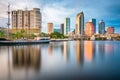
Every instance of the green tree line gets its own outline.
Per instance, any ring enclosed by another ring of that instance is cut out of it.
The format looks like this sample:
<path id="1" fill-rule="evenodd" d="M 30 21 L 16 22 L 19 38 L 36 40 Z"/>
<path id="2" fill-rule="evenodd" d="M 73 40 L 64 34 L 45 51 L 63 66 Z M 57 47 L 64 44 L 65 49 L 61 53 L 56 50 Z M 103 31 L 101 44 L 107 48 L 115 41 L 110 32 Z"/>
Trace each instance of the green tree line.
<path id="1" fill-rule="evenodd" d="M 9 33 L 10 40 L 11 39 L 27 39 L 25 38 L 34 39 L 36 37 L 38 37 L 36 35 L 32 34 L 27 34 L 27 33 L 24 29 L 20 31 L 15 33 Z M 47 34 L 43 32 L 41 32 L 38 36 L 39 37 L 48 37 L 56 39 L 63 39 L 67 37 L 62 34 L 58 32 L 54 32 L 50 34 Z M 6 33 L 4 31 L 0 31 L 0 38 L 7 38 Z"/>

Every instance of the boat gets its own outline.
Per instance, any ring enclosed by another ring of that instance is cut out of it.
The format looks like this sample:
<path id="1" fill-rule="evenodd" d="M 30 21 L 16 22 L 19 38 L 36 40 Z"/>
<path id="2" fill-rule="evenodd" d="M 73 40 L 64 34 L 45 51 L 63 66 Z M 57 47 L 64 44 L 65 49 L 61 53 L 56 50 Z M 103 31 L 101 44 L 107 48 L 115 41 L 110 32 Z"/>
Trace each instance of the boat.
<path id="1" fill-rule="evenodd" d="M 50 42 L 49 38 L 48 40 L 21 40 L 9 41 L 0 41 L 0 45 L 23 45 L 36 44 L 49 43 Z"/>

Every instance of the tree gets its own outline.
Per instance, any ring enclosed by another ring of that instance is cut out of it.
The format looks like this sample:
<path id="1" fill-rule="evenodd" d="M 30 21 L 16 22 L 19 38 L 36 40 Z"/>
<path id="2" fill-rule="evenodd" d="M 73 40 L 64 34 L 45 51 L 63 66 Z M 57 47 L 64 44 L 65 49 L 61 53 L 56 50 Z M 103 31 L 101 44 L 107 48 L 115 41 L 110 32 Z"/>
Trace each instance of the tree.
<path id="1" fill-rule="evenodd" d="M 13 34 L 13 38 L 16 39 L 18 39 L 26 37 L 26 33 L 24 29 L 23 29 L 19 32 L 15 32 L 17 33 Z"/>
<path id="2" fill-rule="evenodd" d="M 20 32 L 22 38 L 24 38 L 26 33 L 24 29 L 23 28 Z"/>
<path id="3" fill-rule="evenodd" d="M 14 39 L 14 35 L 16 34 L 12 33 L 9 33 L 10 39 Z"/>
<path id="4" fill-rule="evenodd" d="M 4 31 L 0 31 L 0 36 L 1 38 L 5 37 L 5 32 Z"/>
<path id="5" fill-rule="evenodd" d="M 49 35 L 43 32 L 42 32 L 38 35 L 41 37 L 48 37 Z"/>
<path id="6" fill-rule="evenodd" d="M 37 35 L 32 34 L 30 34 L 30 38 L 33 39 L 38 36 L 35 36 Z"/>
<path id="7" fill-rule="evenodd" d="M 50 36 L 49 34 L 50 38 L 54 38 L 57 39 L 62 38 L 62 39 L 66 37 L 62 34 L 58 32 L 53 32 L 55 33 L 51 33 Z"/>
<path id="8" fill-rule="evenodd" d="M 19 39 L 21 37 L 21 33 L 19 32 L 18 32 L 14 34 L 14 38 L 17 39 Z"/>

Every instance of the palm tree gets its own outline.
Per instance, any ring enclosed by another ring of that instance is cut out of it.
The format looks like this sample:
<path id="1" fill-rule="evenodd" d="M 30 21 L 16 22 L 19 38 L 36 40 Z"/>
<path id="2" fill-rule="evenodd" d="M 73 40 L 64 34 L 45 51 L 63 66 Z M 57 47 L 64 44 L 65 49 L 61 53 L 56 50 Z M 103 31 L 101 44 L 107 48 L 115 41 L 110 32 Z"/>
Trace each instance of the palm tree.
<path id="1" fill-rule="evenodd" d="M 30 34 L 30 38 L 33 39 L 38 36 L 35 36 L 37 35 L 32 34 Z"/>
<path id="2" fill-rule="evenodd" d="M 0 31 L 0 38 L 6 37 L 5 36 L 5 32 L 4 31 Z"/>
<path id="3" fill-rule="evenodd" d="M 14 37 L 15 39 L 19 39 L 21 37 L 21 33 L 20 32 L 16 32 L 18 33 L 15 33 Z"/>
<path id="4" fill-rule="evenodd" d="M 23 38 L 24 40 L 24 38 L 26 35 L 25 36 L 26 33 L 24 29 L 23 28 L 20 32 L 16 32 L 14 35 L 14 38 L 17 39 Z"/>
<path id="5" fill-rule="evenodd" d="M 24 39 L 25 35 L 25 33 L 26 33 L 24 29 L 23 28 L 20 32 L 22 38 Z"/>

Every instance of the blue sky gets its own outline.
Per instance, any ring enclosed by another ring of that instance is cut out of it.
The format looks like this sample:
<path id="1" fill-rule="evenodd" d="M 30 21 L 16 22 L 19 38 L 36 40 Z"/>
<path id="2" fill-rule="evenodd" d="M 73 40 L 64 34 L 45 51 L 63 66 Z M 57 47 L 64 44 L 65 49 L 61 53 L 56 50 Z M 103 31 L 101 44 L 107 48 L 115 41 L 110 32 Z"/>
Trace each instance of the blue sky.
<path id="1" fill-rule="evenodd" d="M 43 22 L 42 27 L 42 31 L 47 32 L 47 23 L 49 22 L 53 22 L 55 28 L 59 28 L 59 25 L 64 22 L 64 18 L 66 17 L 70 17 L 71 19 L 71 29 L 72 31 L 75 27 L 75 20 L 77 13 L 83 11 L 85 16 L 85 22 L 87 22 L 90 18 L 94 18 L 97 19 L 97 25 L 100 20 L 104 20 L 106 24 L 106 26 L 114 26 L 115 28 L 116 33 L 120 33 L 120 1 L 118 0 L 11 0 L 9 1 L 11 4 L 11 8 L 12 10 L 17 9 L 24 9 L 27 5 L 28 9 L 33 9 L 31 8 L 37 7 L 41 9 L 42 15 L 42 20 Z M 6 8 L 2 10 L 0 13 L 0 17 L 6 17 L 5 10 L 6 9 L 7 9 L 7 5 L 6 2 L 8 2 L 8 0 L 4 0 L 0 1 L 0 8 L 1 10 L 3 6 L 4 7 Z M 1 23 L 1 19 L 0 21 Z M 97 26 L 98 28 L 98 25 Z"/>

